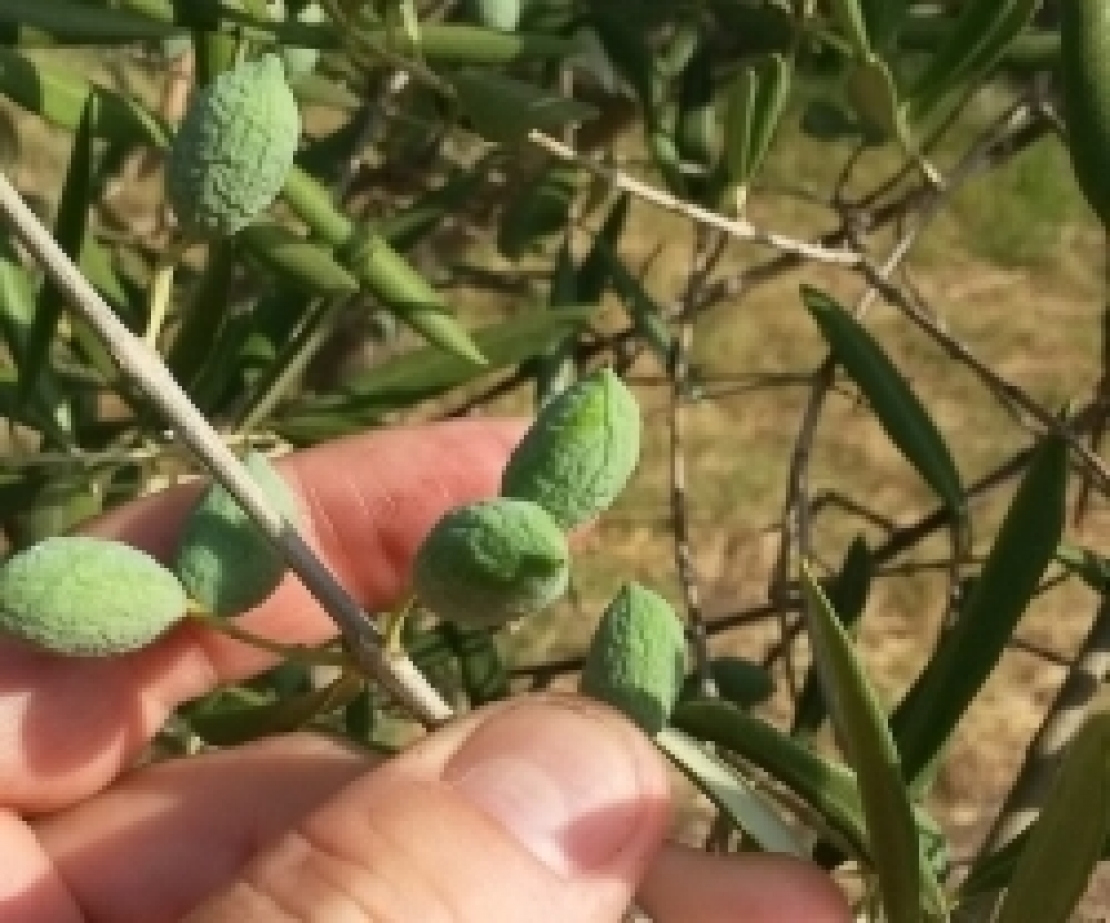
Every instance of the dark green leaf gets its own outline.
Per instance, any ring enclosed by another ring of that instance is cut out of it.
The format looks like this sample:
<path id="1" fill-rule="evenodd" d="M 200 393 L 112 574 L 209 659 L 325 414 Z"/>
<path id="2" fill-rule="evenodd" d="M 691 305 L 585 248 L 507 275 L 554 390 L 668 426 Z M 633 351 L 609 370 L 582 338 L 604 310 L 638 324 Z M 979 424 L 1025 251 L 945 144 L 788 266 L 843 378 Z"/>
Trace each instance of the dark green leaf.
<path id="1" fill-rule="evenodd" d="M 617 198 L 596 235 L 591 249 L 579 267 L 575 284 L 576 296 L 582 303 L 591 304 L 599 302 L 610 282 L 609 261 L 617 253 L 620 239 L 624 231 L 629 210 L 630 196 L 626 193 L 621 193 Z"/>
<path id="2" fill-rule="evenodd" d="M 413 203 L 376 224 L 376 230 L 392 247 L 401 252 L 407 252 L 441 224 L 445 216 L 459 209 L 477 194 L 486 178 L 486 171 L 481 166 L 460 172 L 447 179 L 443 184 L 420 197 Z"/>
<path id="3" fill-rule="evenodd" d="M 708 666 L 719 696 L 724 701 L 749 709 L 769 699 L 774 691 L 774 681 L 769 671 L 760 664 L 740 657 L 728 656 L 719 656 L 711 659 Z M 689 676 L 683 688 L 682 697 L 686 699 L 700 698 L 700 678 L 696 673 Z"/>
<path id="4" fill-rule="evenodd" d="M 802 286 L 804 303 L 819 326 L 837 361 L 855 382 L 869 402 L 878 421 L 904 456 L 954 513 L 962 517 L 965 512 L 965 497 L 958 470 L 943 438 L 928 413 L 897 368 L 885 354 L 870 333 L 826 294 L 808 286 Z"/>
<path id="5" fill-rule="evenodd" d="M 654 738 L 657 745 L 699 789 L 708 798 L 740 829 L 748 833 L 764 851 L 803 857 L 807 856 L 807 852 L 797 835 L 755 785 L 739 775 L 737 771 L 706 751 L 699 743 L 673 727 L 664 727 Z"/>
<path id="6" fill-rule="evenodd" d="M 74 261 L 78 260 L 83 246 L 91 203 L 94 127 L 99 112 L 99 97 L 91 93 L 87 98 L 73 143 L 68 167 L 58 207 L 53 236 L 59 245 Z M 26 341 L 20 373 L 21 398 L 25 402 L 38 390 L 50 364 L 49 354 L 65 304 L 65 295 L 49 276 L 44 283 L 36 300 L 35 315 Z"/>
<path id="7" fill-rule="evenodd" d="M 613 289 L 628 313 L 639 335 L 654 351 L 661 366 L 666 369 L 672 360 L 673 337 L 664 318 L 663 309 L 652 297 L 640 280 L 630 271 L 611 249 L 605 240 L 598 238 L 595 242 L 595 252 L 608 271 Z"/>
<path id="8" fill-rule="evenodd" d="M 319 715 L 344 707 L 356 697 L 364 685 L 360 677 L 345 675 L 331 685 L 294 697 L 284 698 L 251 706 L 231 706 L 200 711 L 189 716 L 189 724 L 194 733 L 207 743 L 216 746 L 234 746 L 267 736 L 295 731 L 303 728 Z"/>
<path id="9" fill-rule="evenodd" d="M 749 185 L 760 167 L 769 149 L 785 109 L 791 85 L 791 63 L 782 54 L 773 54 L 757 59 L 743 68 L 728 89 L 725 118 L 724 164 L 730 183 L 742 190 Z"/>
<path id="10" fill-rule="evenodd" d="M 574 355 L 574 330 L 554 341 L 535 358 L 536 405 L 541 407 L 551 398 L 573 384 L 577 377 L 577 368 Z M 565 237 L 558 253 L 552 275 L 548 297 L 548 308 L 557 311 L 578 305 L 576 270 L 568 241 Z"/>
<path id="11" fill-rule="evenodd" d="M 49 34 L 57 41 L 68 43 L 111 45 L 162 39 L 184 32 L 179 27 L 128 11 L 67 0 L 51 0 L 39 3 L 29 3 L 24 0 L 0 0 L 0 22 L 40 30 Z"/>
<path id="12" fill-rule="evenodd" d="M 279 277 L 280 281 L 319 295 L 347 294 L 357 291 L 359 287 L 357 280 L 336 261 L 331 250 L 299 235 L 282 225 L 271 221 L 256 220 L 239 232 L 237 239 L 255 259 Z"/>
<path id="13" fill-rule="evenodd" d="M 969 0 L 960 6 L 957 21 L 931 58 L 925 69 L 915 81 L 910 94 L 915 120 L 926 116 L 954 89 L 964 83 L 978 80 L 992 68 L 1012 41 L 1026 28 L 1040 4 L 1040 0 Z"/>
<path id="14" fill-rule="evenodd" d="M 828 600 L 841 620 L 846 631 L 852 634 L 855 625 L 863 614 L 873 577 L 873 562 L 864 538 L 857 536 L 850 545 L 838 573 L 826 591 Z M 807 673 L 802 691 L 799 696 L 791 733 L 806 736 L 816 733 L 823 723 L 826 715 L 825 699 L 816 667 L 811 667 Z"/>
<path id="15" fill-rule="evenodd" d="M 498 142 L 521 140 L 531 131 L 555 132 L 569 124 L 580 123 L 594 117 L 598 111 L 591 105 L 550 92 L 532 84 L 496 72 L 472 69 L 464 69 L 454 73 L 449 78 L 457 93 L 459 103 L 475 131 L 487 140 Z"/>
<path id="16" fill-rule="evenodd" d="M 219 241 L 211 245 L 203 272 L 186 304 L 181 323 L 169 352 L 167 363 L 173 374 L 195 401 L 195 378 L 213 353 L 213 347 L 223 323 L 231 308 L 231 283 L 236 260 L 234 246 L 231 241 Z M 209 409 L 201 405 L 202 410 Z"/>
<path id="17" fill-rule="evenodd" d="M 545 349 L 550 343 L 588 321 L 594 313 L 595 306 L 576 308 L 567 307 L 557 311 L 533 311 L 483 328 L 475 333 L 475 339 L 488 359 L 488 366 L 480 369 L 438 350 L 424 349 L 388 360 L 370 371 L 354 377 L 344 384 L 345 396 L 309 402 L 323 409 L 330 405 L 357 406 L 382 409 L 407 406 L 411 403 L 440 393 L 498 368 L 517 364 Z"/>
<path id="18" fill-rule="evenodd" d="M 1075 907 L 1086 892 L 1090 878 L 1100 858 L 1110 825 L 1110 691 L 1103 689 L 1090 703 L 1086 718 L 1065 750 L 1051 790 L 1016 864 L 1005 898 L 995 919 L 997 923 L 1068 923 Z"/>
<path id="19" fill-rule="evenodd" d="M 458 662 L 463 686 L 472 707 L 476 707 L 508 697 L 510 693 L 509 678 L 493 634 L 488 630 L 463 627 L 446 621 L 443 626 L 443 632 Z"/>
<path id="20" fill-rule="evenodd" d="M 1065 440 L 1049 435 L 1039 447 L 1012 502 L 970 596 L 956 624 L 947 632 L 933 658 L 891 715 L 891 726 L 898 744 L 907 778 L 915 779 L 928 768 L 1000 658 L 1020 618 L 1036 592 L 1044 570 L 1054 557 L 1065 523 L 1068 449 Z"/>
<path id="21" fill-rule="evenodd" d="M 336 253 L 365 290 L 371 293 L 389 310 L 442 351 L 478 367 L 483 366 L 487 361 L 469 333 L 452 314 L 441 294 L 375 231 L 356 235 Z"/>
<path id="22" fill-rule="evenodd" d="M 757 766 L 788 787 L 819 814 L 827 825 L 838 834 L 859 857 L 869 856 L 866 828 L 854 774 L 842 765 L 830 762 L 798 741 L 789 737 L 771 725 L 733 705 L 718 699 L 698 699 L 679 702 L 672 714 L 672 725 L 699 739 L 730 751 Z"/>
<path id="23" fill-rule="evenodd" d="M 883 904 L 890 919 L 910 923 L 923 919 L 923 902 L 935 903 L 940 893 L 938 883 L 930 881 L 927 894 L 919 893 L 924 869 L 909 792 L 903 780 L 898 752 L 884 712 L 857 659 L 852 644 L 838 617 L 806 565 L 802 566 L 802 585 L 806 598 L 806 620 L 812 648 L 839 741 L 856 775 L 865 817 L 871 854 L 877 873 Z"/>
<path id="24" fill-rule="evenodd" d="M 0 92 L 24 108 L 39 115 L 52 124 L 73 131 L 78 130 L 93 87 L 86 79 L 55 64 L 32 61 L 12 49 L 0 46 Z M 164 147 L 169 137 L 163 125 L 137 102 L 105 89 L 97 88 L 98 108 L 96 123 L 93 127 L 98 136 L 112 139 L 121 143 L 126 141 Z"/>
<path id="25" fill-rule="evenodd" d="M 526 177 L 516 194 L 509 202 L 503 214 L 497 240 L 498 250 L 509 260 L 519 260 L 526 252 L 551 235 L 565 231 L 568 226 L 568 215 L 578 190 L 579 173 L 577 169 L 557 162 L 545 168 L 539 177 Z"/>

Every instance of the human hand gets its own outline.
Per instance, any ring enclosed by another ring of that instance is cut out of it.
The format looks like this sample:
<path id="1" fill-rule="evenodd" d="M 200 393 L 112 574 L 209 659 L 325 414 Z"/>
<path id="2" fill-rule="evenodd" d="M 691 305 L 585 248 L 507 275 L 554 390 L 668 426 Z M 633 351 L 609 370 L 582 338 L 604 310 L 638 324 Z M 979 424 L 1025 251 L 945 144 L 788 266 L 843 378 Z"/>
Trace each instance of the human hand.
<path id="1" fill-rule="evenodd" d="M 649 742 L 620 716 L 600 705 L 573 697 L 523 696 L 457 719 L 391 761 L 376 761 L 333 740 L 301 733 L 130 771 L 128 767 L 176 706 L 222 683 L 241 680 L 272 665 L 269 655 L 187 622 L 144 650 L 110 660 L 57 658 L 4 640 L 0 648 L 0 923 L 152 922 L 187 919 L 196 923 L 271 921 L 480 921 L 557 920 L 561 923 L 616 923 L 633 898 L 659 923 L 712 923 L 726 920 L 837 923 L 851 919 L 840 895 L 821 871 L 782 857 L 715 857 L 663 843 L 670 808 L 665 763 Z M 403 591 L 409 561 L 423 535 L 448 506 L 496 493 L 501 467 L 522 428 L 514 424 L 465 421 L 345 440 L 289 457 L 281 466 L 305 505 L 308 538 L 358 600 L 373 610 L 393 604 Z M 98 520 L 88 531 L 125 540 L 165 558 L 198 488 L 190 485 L 137 501 Z M 289 577 L 273 597 L 241 620 L 245 628 L 291 643 L 317 643 L 335 634 L 333 624 L 296 580 Z"/>

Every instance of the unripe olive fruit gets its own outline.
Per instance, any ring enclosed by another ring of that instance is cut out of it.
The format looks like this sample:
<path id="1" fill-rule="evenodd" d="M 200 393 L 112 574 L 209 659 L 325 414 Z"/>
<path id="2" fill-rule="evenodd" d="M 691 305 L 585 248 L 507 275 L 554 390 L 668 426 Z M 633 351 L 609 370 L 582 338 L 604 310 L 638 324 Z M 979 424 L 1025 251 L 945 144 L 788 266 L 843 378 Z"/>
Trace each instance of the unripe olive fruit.
<path id="1" fill-rule="evenodd" d="M 683 627 L 670 605 L 664 598 L 634 581 L 624 585 L 604 612 L 590 644 L 580 681 L 580 692 L 605 702 L 622 712 L 649 734 L 655 734 L 666 724 L 682 690 L 685 668 L 685 645 Z"/>
<path id="2" fill-rule="evenodd" d="M 243 228 L 269 206 L 281 190 L 294 161 L 300 130 L 300 117 L 296 101 L 286 82 L 280 58 L 271 53 L 222 73 L 194 95 L 171 146 L 166 168 L 166 194 L 184 230 L 197 235 L 231 236 Z"/>
<path id="3" fill-rule="evenodd" d="M 431 530 L 419 548 L 413 565 L 412 588 L 419 602 L 446 620 L 474 627 L 492 627 L 543 609 L 566 593 L 569 579 L 569 549 L 563 532 L 542 507 L 530 502 L 507 497 L 469 503 L 447 512 Z"/>
<path id="4" fill-rule="evenodd" d="M 78 656 L 111 656 L 144 647 L 186 614 L 186 594 L 174 575 L 146 553 L 122 543 L 90 537 L 60 536 L 43 540 L 9 559 L 0 568 L 0 631 L 54 653 Z"/>
<path id="5" fill-rule="evenodd" d="M 615 373 L 607 367 L 576 382 L 542 407 L 531 427 L 515 448 L 502 476 L 501 495 L 530 500 L 542 506 L 562 528 L 569 529 L 593 518 L 609 507 L 626 485 L 638 462 L 641 438 L 641 415 L 635 397 Z"/>
<path id="6" fill-rule="evenodd" d="M 287 569 L 284 557 L 270 542 L 223 486 L 215 482 L 203 494 L 184 524 L 174 566 L 174 570 L 189 596 L 215 615 L 225 616 L 239 615 L 262 602 L 277 588 Z M 298 504 L 286 483 L 263 455 L 251 451 L 244 460 L 245 466 L 260 489 L 287 519 L 297 526 L 300 516 Z"/>

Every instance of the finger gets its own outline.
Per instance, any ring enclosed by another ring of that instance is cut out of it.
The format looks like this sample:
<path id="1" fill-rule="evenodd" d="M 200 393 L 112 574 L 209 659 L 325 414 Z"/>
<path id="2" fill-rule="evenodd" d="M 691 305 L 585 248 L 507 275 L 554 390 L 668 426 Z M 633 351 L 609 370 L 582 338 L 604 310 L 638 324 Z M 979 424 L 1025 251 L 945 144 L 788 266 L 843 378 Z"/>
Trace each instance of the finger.
<path id="1" fill-rule="evenodd" d="M 13 891 L 22 893 L 20 920 L 57 919 L 44 912 L 47 899 L 56 897 L 49 883 L 65 882 L 71 903 L 80 907 L 85 919 L 103 921 L 178 920 L 207 894 L 226 885 L 260 845 L 272 841 L 378 762 L 338 741 L 314 735 L 300 734 L 263 740 L 229 750 L 158 764 L 130 775 L 104 793 L 35 826 L 44 858 L 34 875 L 27 871 L 21 883 L 4 874 Z M 42 870 L 53 867 L 53 879 Z"/>
<path id="2" fill-rule="evenodd" d="M 251 923 L 279 918 L 400 923 L 410 921 L 468 923 L 548 919 L 571 923 L 610 923 L 618 919 L 664 833 L 668 812 L 666 768 L 650 742 L 613 712 L 580 699 L 516 699 L 457 722 L 350 786 L 250 862 L 232 883 L 186 918 L 193 923 Z"/>
<path id="3" fill-rule="evenodd" d="M 108 659 L 61 658 L 36 652 L 13 642 L 0 643 L 0 804 L 26 813 L 56 809 L 99 790 L 133 759 L 177 704 L 202 694 L 219 683 L 240 679 L 272 664 L 270 656 L 191 624 L 183 624 L 149 647 L 132 654 Z M 503 464 L 522 428 L 513 422 L 460 421 L 447 424 L 396 430 L 341 441 L 290 456 L 280 465 L 306 508 L 306 539 L 317 548 L 345 586 L 368 608 L 393 604 L 402 590 L 412 556 L 420 540 L 445 508 L 496 492 Z M 88 531 L 118 538 L 168 558 L 180 525 L 199 488 L 190 486 L 149 497 L 99 519 Z M 278 640 L 310 644 L 334 635 L 335 627 L 297 580 L 290 575 L 272 597 L 240 620 L 244 627 Z"/>
<path id="4" fill-rule="evenodd" d="M 710 854 L 677 845 L 668 845 L 658 855 L 638 892 L 637 902 L 656 923 L 734 923 L 739 920 L 749 923 L 851 923 L 852 915 L 846 900 L 831 878 L 816 866 L 789 857 L 764 854 L 746 854 L 742 857 Z"/>

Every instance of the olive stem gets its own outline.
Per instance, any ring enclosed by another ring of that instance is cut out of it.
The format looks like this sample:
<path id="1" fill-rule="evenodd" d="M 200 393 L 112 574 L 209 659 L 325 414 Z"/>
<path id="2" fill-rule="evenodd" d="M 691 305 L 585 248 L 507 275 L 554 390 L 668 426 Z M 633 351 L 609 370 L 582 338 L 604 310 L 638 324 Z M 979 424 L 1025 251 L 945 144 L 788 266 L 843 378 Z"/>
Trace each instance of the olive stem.
<path id="1" fill-rule="evenodd" d="M 194 600 L 188 602 L 187 616 L 210 628 L 236 640 L 250 645 L 288 660 L 311 666 L 334 666 L 349 669 L 354 665 L 350 657 L 345 654 L 335 654 L 301 645 L 289 645 L 276 642 L 239 627 L 228 619 L 217 616 L 207 610 Z"/>
<path id="2" fill-rule="evenodd" d="M 402 636 L 403 629 L 407 618 L 411 613 L 416 603 L 416 596 L 410 595 L 399 609 L 386 615 L 385 632 L 385 649 L 391 656 L 404 655 L 404 646 Z"/>

